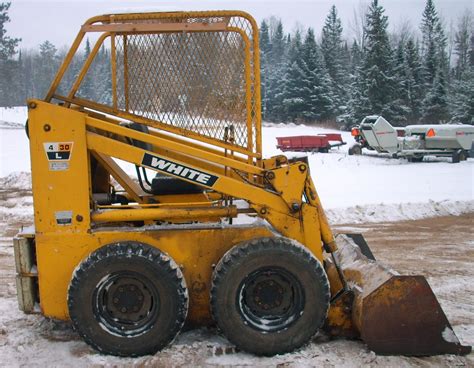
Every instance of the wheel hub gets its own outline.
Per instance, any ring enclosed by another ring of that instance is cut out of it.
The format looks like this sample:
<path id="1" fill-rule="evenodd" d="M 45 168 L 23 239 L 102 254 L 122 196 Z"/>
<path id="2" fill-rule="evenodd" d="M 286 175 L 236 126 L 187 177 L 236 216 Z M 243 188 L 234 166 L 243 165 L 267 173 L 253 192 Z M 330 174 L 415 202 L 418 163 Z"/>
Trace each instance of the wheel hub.
<path id="1" fill-rule="evenodd" d="M 151 302 L 151 296 L 145 285 L 139 281 L 133 279 L 121 278 L 111 285 L 108 291 L 107 300 L 107 309 L 111 315 L 121 319 L 134 322 L 138 321 L 145 316 L 147 310 L 149 310 Z"/>
<path id="2" fill-rule="evenodd" d="M 270 268 L 257 270 L 245 278 L 240 287 L 237 301 L 240 314 L 250 325 L 258 330 L 265 331 L 278 331 L 288 327 L 291 324 L 300 316 L 304 308 L 304 292 L 300 283 L 295 276 L 282 268 Z"/>
<path id="3" fill-rule="evenodd" d="M 256 314 L 262 316 L 270 314 L 281 314 L 288 310 L 291 304 L 291 285 L 284 279 L 277 274 L 272 274 L 271 272 L 267 272 L 251 281 L 246 292 L 246 303 Z"/>
<path id="4" fill-rule="evenodd" d="M 159 308 L 159 295 L 148 279 L 138 274 L 120 272 L 108 276 L 101 284 L 97 286 L 96 295 L 96 302 L 97 318 L 109 329 L 127 335 L 136 335 L 152 327 L 156 316 L 156 312 Z"/>

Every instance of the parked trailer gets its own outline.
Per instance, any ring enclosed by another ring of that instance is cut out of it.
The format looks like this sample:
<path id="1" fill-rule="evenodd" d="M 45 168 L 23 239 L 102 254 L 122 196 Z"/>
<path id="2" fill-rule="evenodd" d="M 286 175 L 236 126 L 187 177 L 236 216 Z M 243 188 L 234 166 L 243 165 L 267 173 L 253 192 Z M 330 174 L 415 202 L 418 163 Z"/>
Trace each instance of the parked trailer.
<path id="1" fill-rule="evenodd" d="M 386 120 L 381 116 L 367 116 L 358 127 L 352 129 L 352 133 L 357 143 L 349 149 L 349 154 L 360 154 L 363 147 L 374 150 L 380 153 L 389 153 L 396 157 L 404 157 L 413 162 L 418 162 L 422 161 L 424 156 L 429 155 L 433 155 L 439 157 L 451 157 L 453 164 L 468 158 L 468 152 L 471 148 L 474 137 L 474 127 L 469 125 L 462 124 L 440 125 L 411 125 L 404 128 L 404 136 L 401 136 L 399 129 L 395 128 Z"/>
<path id="2" fill-rule="evenodd" d="M 329 133 L 327 134 L 323 134 L 308 136 L 299 136 L 281 137 L 277 137 L 277 148 L 283 151 L 312 152 L 320 152 L 327 153 L 331 148 L 341 146 L 347 144 L 342 139 L 341 134 L 335 133 Z"/>

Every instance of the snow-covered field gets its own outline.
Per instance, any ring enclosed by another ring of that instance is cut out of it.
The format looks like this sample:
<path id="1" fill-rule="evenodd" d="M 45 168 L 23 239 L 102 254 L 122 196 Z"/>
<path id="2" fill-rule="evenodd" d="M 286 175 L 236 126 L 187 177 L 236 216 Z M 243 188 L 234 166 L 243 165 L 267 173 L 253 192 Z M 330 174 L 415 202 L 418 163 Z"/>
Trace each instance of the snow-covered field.
<path id="1" fill-rule="evenodd" d="M 46 365 L 51 366 L 121 366 L 125 365 L 146 366 L 218 366 L 222 365 L 273 366 L 342 366 L 346 367 L 373 366 L 409 367 L 414 366 L 468 366 L 473 363 L 472 353 L 468 359 L 451 356 L 436 358 L 380 357 L 367 350 L 359 341 L 326 341 L 321 337 L 300 351 L 268 359 L 235 352 L 227 340 L 215 335 L 215 331 L 204 329 L 183 333 L 172 346 L 152 357 L 129 359 L 102 356 L 84 344 L 66 323 L 50 321 L 38 316 L 25 316 L 17 310 L 13 280 L 14 268 L 12 257 L 11 237 L 19 224 L 32 222 L 32 205 L 28 141 L 22 126 L 26 120 L 26 108 L 17 108 L 13 110 L 0 109 L 0 347 L 0 366 Z M 347 228 L 358 225 L 361 230 L 367 223 L 417 219 L 440 216 L 474 213 L 474 159 L 452 165 L 448 159 L 428 158 L 428 162 L 417 163 L 377 156 L 367 152 L 364 156 L 348 156 L 347 151 L 353 140 L 349 133 L 342 133 L 347 145 L 326 154 L 318 153 L 308 155 L 312 176 L 331 222 Z M 443 275 L 447 281 L 435 280 L 435 292 L 444 295 L 441 303 L 449 308 L 448 317 L 459 319 L 455 331 L 465 343 L 474 344 L 474 321 L 472 293 L 473 275 L 468 274 L 472 264 L 474 237 L 469 226 L 464 226 L 459 248 L 456 242 L 445 244 L 446 240 L 437 240 L 436 247 L 451 245 L 466 257 L 465 265 L 450 264 L 441 257 L 436 265 L 442 269 L 456 269 L 464 267 L 463 276 L 452 277 L 447 270 Z M 324 129 L 304 126 L 265 124 L 263 131 L 264 156 L 282 154 L 276 147 L 276 136 L 307 135 L 329 132 Z M 385 250 L 385 258 L 395 262 L 399 256 Z M 405 268 L 411 272 L 417 272 L 416 265 Z M 461 292 L 467 292 L 468 296 L 461 296 Z"/>
<path id="2" fill-rule="evenodd" d="M 324 206 L 332 223 L 402 220 L 463 213 L 474 211 L 474 158 L 457 164 L 452 164 L 448 158 L 424 158 L 429 162 L 417 163 L 409 163 L 403 159 L 393 159 L 386 156 L 378 156 L 369 151 L 362 156 L 349 156 L 347 150 L 354 142 L 349 132 L 342 132 L 343 138 L 347 145 L 333 149 L 327 154 L 317 153 L 309 154 L 311 172 Z M 23 129 L 0 129 L 0 178 L 18 171 L 28 172 L 30 168 L 28 140 Z M 263 133 L 263 141 L 264 153 L 266 157 L 283 153 L 276 146 L 276 136 L 309 135 L 333 131 L 301 125 L 264 124 Z M 26 107 L 13 109 L 0 109 L 0 120 L 7 127 L 22 125 L 26 120 Z M 288 156 L 302 154 L 287 152 Z"/>

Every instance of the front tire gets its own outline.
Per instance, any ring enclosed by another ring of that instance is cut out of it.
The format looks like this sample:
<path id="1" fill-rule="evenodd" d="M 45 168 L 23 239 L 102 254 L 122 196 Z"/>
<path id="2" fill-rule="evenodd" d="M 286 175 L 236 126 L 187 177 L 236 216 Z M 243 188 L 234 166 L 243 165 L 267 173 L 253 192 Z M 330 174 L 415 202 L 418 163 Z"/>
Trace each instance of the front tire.
<path id="1" fill-rule="evenodd" d="M 138 242 L 122 242 L 108 245 L 97 250 L 81 263 L 74 273 L 68 292 L 68 301 L 69 313 L 75 329 L 88 344 L 103 353 L 121 356 L 137 356 L 153 354 L 171 343 L 181 329 L 185 321 L 188 308 L 188 295 L 184 279 L 180 270 L 172 259 L 155 248 Z"/>
<path id="2" fill-rule="evenodd" d="M 360 144 L 354 144 L 353 146 L 349 148 L 348 153 L 350 155 L 361 155 L 362 153 L 362 148 Z"/>
<path id="3" fill-rule="evenodd" d="M 304 247 L 286 238 L 277 237 L 256 239 L 236 245 L 222 258 L 214 270 L 211 294 L 211 309 L 215 321 L 226 337 L 240 349 L 259 355 L 269 356 L 293 351 L 309 341 L 325 321 L 329 305 L 330 296 L 327 276 L 320 262 Z"/>

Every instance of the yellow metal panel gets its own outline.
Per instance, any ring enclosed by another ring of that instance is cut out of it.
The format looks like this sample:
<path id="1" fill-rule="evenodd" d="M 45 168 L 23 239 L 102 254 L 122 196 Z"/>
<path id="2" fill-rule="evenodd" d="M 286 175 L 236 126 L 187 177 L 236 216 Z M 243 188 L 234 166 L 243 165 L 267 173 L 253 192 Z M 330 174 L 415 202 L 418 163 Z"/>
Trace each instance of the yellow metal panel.
<path id="1" fill-rule="evenodd" d="M 189 290 L 190 300 L 190 308 L 187 319 L 192 323 L 199 324 L 210 322 L 209 307 L 209 296 L 213 267 L 225 253 L 229 249 L 239 242 L 259 237 L 274 236 L 268 228 L 260 226 L 236 227 L 205 227 L 189 229 L 178 229 L 147 231 L 141 229 L 133 230 L 129 228 L 99 231 L 91 233 L 45 234 L 36 235 L 38 269 L 42 312 L 47 316 L 60 319 L 68 319 L 67 292 L 74 269 L 93 251 L 105 245 L 122 241 L 136 241 L 151 245 L 170 255 L 182 269 Z"/>
<path id="2" fill-rule="evenodd" d="M 29 109 L 29 124 L 30 150 L 32 170 L 32 182 L 35 216 L 35 225 L 37 233 L 53 232 L 58 233 L 85 232 L 89 229 L 90 224 L 89 207 L 89 165 L 85 131 L 85 115 L 70 109 L 42 102 L 34 101 L 36 107 Z M 63 159 L 69 154 L 69 159 Z"/>

